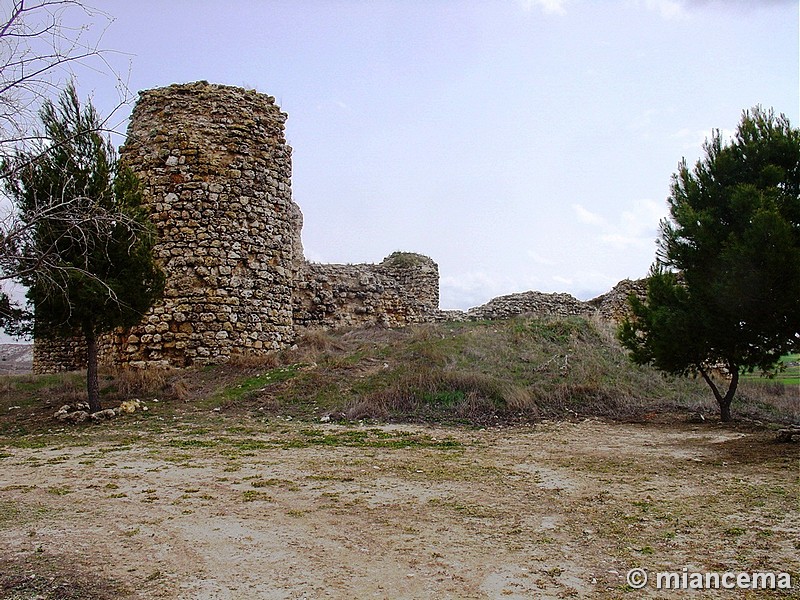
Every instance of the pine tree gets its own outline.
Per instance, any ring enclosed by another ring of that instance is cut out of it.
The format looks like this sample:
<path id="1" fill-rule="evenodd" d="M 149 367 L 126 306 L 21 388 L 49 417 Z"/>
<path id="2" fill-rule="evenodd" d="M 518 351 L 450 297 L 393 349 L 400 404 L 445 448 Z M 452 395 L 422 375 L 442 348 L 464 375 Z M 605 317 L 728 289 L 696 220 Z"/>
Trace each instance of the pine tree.
<path id="1" fill-rule="evenodd" d="M 142 205 L 142 196 L 139 183 L 132 171 L 119 161 L 110 140 L 102 138 L 100 118 L 91 103 L 82 108 L 74 85 L 69 85 L 56 103 L 46 102 L 40 112 L 45 142 L 28 154 L 20 153 L 3 164 L 6 191 L 13 200 L 22 222 L 29 227 L 29 232 L 16 247 L 18 279 L 28 287 L 27 297 L 34 310 L 36 335 L 69 336 L 80 331 L 87 344 L 87 384 L 88 402 L 93 412 L 101 409 L 97 373 L 99 336 L 118 327 L 131 326 L 141 321 L 143 314 L 163 292 L 164 276 L 153 258 L 154 230 Z"/>
<path id="2" fill-rule="evenodd" d="M 673 178 L 669 202 L 670 218 L 662 222 L 657 259 L 648 282 L 647 302 L 631 299 L 633 314 L 620 328 L 620 338 L 638 364 L 648 363 L 675 374 L 700 374 L 713 391 L 723 422 L 731 419 L 730 407 L 742 372 L 774 370 L 781 355 L 800 349 L 800 129 L 792 128 L 785 116 L 758 107 L 745 112 L 732 141 L 724 144 L 718 130 L 704 147 L 705 155 L 691 171 L 684 160 Z M 711 368 L 720 365 L 730 374 L 726 391 L 711 376 Z"/>

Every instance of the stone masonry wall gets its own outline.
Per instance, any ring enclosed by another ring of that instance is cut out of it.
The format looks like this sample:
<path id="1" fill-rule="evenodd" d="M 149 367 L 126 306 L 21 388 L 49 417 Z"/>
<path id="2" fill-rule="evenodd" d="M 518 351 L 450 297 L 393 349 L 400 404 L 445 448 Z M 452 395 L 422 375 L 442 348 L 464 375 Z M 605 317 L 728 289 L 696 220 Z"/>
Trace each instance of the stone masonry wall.
<path id="1" fill-rule="evenodd" d="M 647 291 L 647 283 L 645 279 L 634 280 L 626 279 L 621 281 L 610 291 L 588 302 L 594 307 L 602 318 L 616 322 L 620 322 L 632 315 L 631 309 L 628 300 L 630 295 L 634 295 L 642 301 L 646 301 Z"/>
<path id="2" fill-rule="evenodd" d="M 392 327 L 427 321 L 500 319 L 522 314 L 566 316 L 599 314 L 613 320 L 625 316 L 627 294 L 643 292 L 641 282 L 623 282 L 606 295 L 585 303 L 565 294 L 523 293 L 503 296 L 468 311 L 439 311 L 439 267 L 428 256 L 396 252 L 377 265 L 310 264 L 304 260 L 301 241 L 302 213 L 291 197 L 291 150 L 284 138 L 285 115 L 270 96 L 239 88 L 199 82 L 143 91 L 132 114 L 122 157 L 142 181 L 145 200 L 159 236 L 155 254 L 166 275 L 165 297 L 145 315 L 141 324 L 129 330 L 119 330 L 99 340 L 102 363 L 138 366 L 181 367 L 199 363 L 221 362 L 238 353 L 265 353 L 284 347 L 293 341 L 299 329 L 382 325 Z M 85 366 L 85 345 L 80 338 L 59 339 L 35 335 L 34 372 L 73 370 Z"/>
<path id="3" fill-rule="evenodd" d="M 36 335 L 33 351 L 32 368 L 32 373 L 47 373 L 73 371 L 85 368 L 86 362 L 86 344 L 81 336 L 58 338 L 60 337 L 47 337 L 40 335 Z"/>
<path id="4" fill-rule="evenodd" d="M 378 324 L 390 327 L 396 327 L 428 320 L 430 314 L 439 308 L 439 281 L 438 266 L 429 258 L 418 254 L 397 252 L 391 255 L 378 265 L 366 264 L 352 265 L 306 264 L 297 285 L 294 301 L 294 322 L 297 327 L 316 328 L 349 327 Z"/>
<path id="5" fill-rule="evenodd" d="M 566 293 L 545 293 L 532 291 L 514 294 L 498 297 L 479 307 L 470 309 L 467 313 L 467 318 L 471 320 L 480 320 L 503 319 L 522 314 L 529 314 L 555 316 L 563 317 L 577 315 L 587 316 L 594 312 L 594 308 Z"/>
<path id="6" fill-rule="evenodd" d="M 131 118 L 127 141 L 120 154 L 142 181 L 159 240 L 155 253 L 166 274 L 167 285 L 163 299 L 128 336 L 114 344 L 111 352 L 122 362 L 168 364 L 174 366 L 225 359 L 235 352 L 276 350 L 293 340 L 291 304 L 293 267 L 299 230 L 295 229 L 298 210 L 291 198 L 291 150 L 284 140 L 285 115 L 270 96 L 242 89 L 199 82 L 142 92 Z"/>

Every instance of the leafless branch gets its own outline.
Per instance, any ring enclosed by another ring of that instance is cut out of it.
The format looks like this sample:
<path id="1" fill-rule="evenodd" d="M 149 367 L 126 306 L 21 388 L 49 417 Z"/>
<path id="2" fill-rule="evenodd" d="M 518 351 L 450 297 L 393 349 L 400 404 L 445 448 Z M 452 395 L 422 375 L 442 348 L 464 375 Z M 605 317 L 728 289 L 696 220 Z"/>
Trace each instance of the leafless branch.
<path id="1" fill-rule="evenodd" d="M 82 131 L 80 135 L 113 132 L 112 120 L 121 107 L 130 102 L 131 95 L 125 79 L 115 70 L 109 59 L 115 53 L 101 47 L 102 37 L 114 19 L 107 13 L 90 6 L 82 0 L 0 0 L 0 164 L 0 187 L 17 178 L 20 172 L 59 147 L 38 130 L 38 111 L 45 101 L 52 100 L 75 78 L 79 69 L 101 72 L 113 78 L 118 102 L 93 131 Z M 142 227 L 123 213 L 109 211 L 87 198 L 60 199 L 50 198 L 23 219 L 13 202 L 0 218 L 0 281 L 11 279 L 31 283 L 55 293 L 64 293 L 68 279 L 78 274 L 103 285 L 88 269 L 89 265 L 64 262 L 58 251 L 69 246 L 72 255 L 88 257 L 98 250 L 98 245 L 110 243 L 114 232 L 119 234 L 121 226 L 133 245 Z M 44 246 L 36 243 L 37 227 L 44 222 L 50 223 L 58 234 Z M 59 142 L 66 145 L 75 140 L 67 139 Z M 115 301 L 113 290 L 109 289 L 109 297 Z"/>
<path id="2" fill-rule="evenodd" d="M 98 250 L 104 251 L 122 228 L 132 247 L 138 237 L 144 233 L 142 225 L 132 218 L 118 211 L 110 211 L 82 197 L 70 200 L 47 204 L 27 215 L 24 221 L 10 212 L 0 219 L 0 281 L 13 279 L 35 282 L 44 289 L 52 289 L 54 293 L 64 293 L 67 277 L 77 274 L 102 284 L 100 280 L 91 273 L 87 259 Z M 35 237 L 38 225 L 46 221 L 59 233 L 45 246 L 36 243 Z M 58 249 L 69 246 L 72 254 L 85 257 L 85 264 L 65 263 Z M 117 301 L 112 290 L 106 287 L 113 301 Z"/>
<path id="3" fill-rule="evenodd" d="M 0 158 L 8 157 L 31 142 L 40 139 L 33 126 L 38 108 L 44 100 L 52 97 L 65 87 L 65 83 L 75 78 L 75 68 L 92 69 L 109 74 L 114 78 L 119 101 L 116 107 L 102 123 L 103 128 L 107 127 L 114 113 L 130 101 L 131 95 L 126 82 L 108 61 L 112 52 L 101 48 L 102 36 L 114 19 L 107 13 L 87 5 L 81 0 L 0 0 L 0 109 Z M 79 25 L 71 25 L 75 22 L 84 22 Z"/>

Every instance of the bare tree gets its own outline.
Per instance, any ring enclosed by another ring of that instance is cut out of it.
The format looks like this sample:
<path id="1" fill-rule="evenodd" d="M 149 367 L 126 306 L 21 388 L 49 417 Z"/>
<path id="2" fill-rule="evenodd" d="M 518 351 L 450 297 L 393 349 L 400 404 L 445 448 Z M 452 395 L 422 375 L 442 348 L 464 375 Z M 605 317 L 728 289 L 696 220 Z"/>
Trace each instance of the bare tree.
<path id="1" fill-rule="evenodd" d="M 106 73 L 115 79 L 120 106 L 128 101 L 129 93 L 123 80 L 107 59 L 110 52 L 100 47 L 103 34 L 113 20 L 109 14 L 89 6 L 80 0 L 0 0 L 1 15 L 0 28 L 0 158 L 4 158 L 41 137 L 34 126 L 38 110 L 44 100 L 54 98 L 71 81 L 75 79 L 77 66 Z M 113 112 L 100 126 L 105 126 Z"/>
<path id="2" fill-rule="evenodd" d="M 81 273 L 88 276 L 88 272 L 78 264 L 65 264 L 60 258 L 59 248 L 69 247 L 74 252 L 85 255 L 112 241 L 114 228 L 122 228 L 130 233 L 133 239 L 144 232 L 140 223 L 127 214 L 101 206 L 89 198 L 71 198 L 35 208 L 27 212 L 24 221 L 12 212 L 0 218 L 0 281 L 13 280 L 36 280 L 56 292 L 61 289 L 59 282 L 69 272 Z M 45 221 L 59 233 L 40 248 L 36 246 L 37 227 Z"/>
<path id="3" fill-rule="evenodd" d="M 117 106 L 104 118 L 94 122 L 92 131 L 81 129 L 78 135 L 88 136 L 114 130 L 109 123 L 115 112 L 129 101 L 130 93 L 125 82 L 108 60 L 110 52 L 101 48 L 102 36 L 113 20 L 109 14 L 88 5 L 81 0 L 0 0 L 0 165 L 0 188 L 7 193 L 24 170 L 31 168 L 48 153 L 57 152 L 56 143 L 69 144 L 77 140 L 67 139 L 55 142 L 39 129 L 39 110 L 65 89 L 74 85 L 79 67 L 105 73 L 115 82 Z M 137 235 L 136 224 L 124 214 L 103 208 L 75 197 L 53 199 L 46 205 L 27 211 L 24 220 L 12 193 L 0 197 L 0 288 L 4 288 L 3 282 L 10 280 L 33 283 L 58 295 L 66 292 L 66 282 L 83 268 L 78 264 L 66 264 L 59 258 L 59 249 L 65 246 L 84 250 L 87 256 L 94 250 L 89 245 L 108 242 L 112 231 L 120 226 L 129 227 L 132 235 Z M 7 292 L 0 289 L 0 328 L 17 335 L 29 333 L 30 315 L 10 298 Z M 58 224 L 62 237 L 50 245 L 36 246 L 34 238 L 39 223 Z"/>
<path id="4" fill-rule="evenodd" d="M 9 212 L 0 219 L 0 285 L 10 282 L 24 282 L 54 295 L 64 295 L 68 293 L 68 283 L 78 275 L 99 284 L 111 300 L 118 302 L 116 292 L 90 271 L 87 265 L 62 261 L 60 248 L 68 247 L 77 253 L 89 257 L 99 246 L 108 245 L 114 242 L 112 233 L 127 230 L 132 241 L 145 232 L 140 223 L 125 214 L 99 206 L 88 199 L 61 201 L 29 211 L 24 220 L 15 212 Z M 28 336 L 32 334 L 33 314 L 19 304 L 19 299 L 11 298 L 6 291 L 0 291 L 0 328 L 15 336 Z M 37 228 L 45 222 L 60 233 L 46 244 L 37 246 Z"/>

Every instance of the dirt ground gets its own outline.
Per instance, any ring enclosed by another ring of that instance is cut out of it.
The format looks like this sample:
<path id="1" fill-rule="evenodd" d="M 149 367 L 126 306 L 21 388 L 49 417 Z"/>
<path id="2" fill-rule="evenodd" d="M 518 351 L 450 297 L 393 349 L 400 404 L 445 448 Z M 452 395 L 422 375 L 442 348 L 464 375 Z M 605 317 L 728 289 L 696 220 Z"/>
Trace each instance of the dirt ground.
<path id="1" fill-rule="evenodd" d="M 193 418 L 151 416 L 146 427 L 130 419 L 0 442 L 0 593 L 5 598 L 273 599 L 360 598 L 603 598 L 682 597 L 681 591 L 631 590 L 624 576 L 635 566 L 650 571 L 789 571 L 795 588 L 781 592 L 704 591 L 701 597 L 800 597 L 800 445 L 776 443 L 774 432 L 751 427 L 688 423 L 682 418 L 666 418 L 657 423 L 547 422 L 527 427 L 480 429 L 302 423 L 278 417 L 238 419 L 215 413 L 200 424 Z"/>

